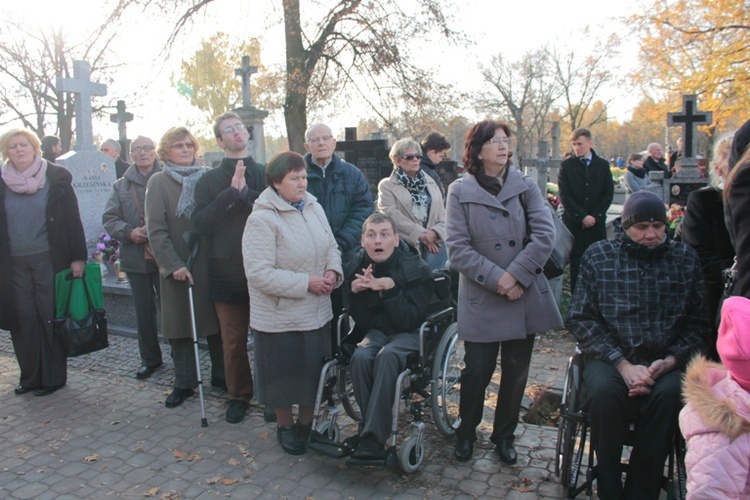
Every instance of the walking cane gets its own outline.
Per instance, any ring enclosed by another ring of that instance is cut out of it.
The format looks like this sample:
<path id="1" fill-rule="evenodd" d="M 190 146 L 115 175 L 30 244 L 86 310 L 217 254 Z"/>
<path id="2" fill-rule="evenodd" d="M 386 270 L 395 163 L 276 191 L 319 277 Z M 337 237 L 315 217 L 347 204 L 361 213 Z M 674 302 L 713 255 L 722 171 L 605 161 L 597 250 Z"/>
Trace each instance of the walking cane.
<path id="1" fill-rule="evenodd" d="M 188 279 L 188 290 L 189 304 L 191 316 L 191 325 L 198 386 L 202 417 L 201 420 L 201 427 L 207 427 L 208 424 L 206 416 L 199 353 L 197 327 L 195 316 L 195 311 L 193 290 L 193 286 Z M 188 231 L 183 234 L 183 239 L 187 245 L 190 251 L 186 264 L 188 271 L 192 272 L 192 265 L 198 252 L 199 247 L 200 237 L 196 232 Z"/>

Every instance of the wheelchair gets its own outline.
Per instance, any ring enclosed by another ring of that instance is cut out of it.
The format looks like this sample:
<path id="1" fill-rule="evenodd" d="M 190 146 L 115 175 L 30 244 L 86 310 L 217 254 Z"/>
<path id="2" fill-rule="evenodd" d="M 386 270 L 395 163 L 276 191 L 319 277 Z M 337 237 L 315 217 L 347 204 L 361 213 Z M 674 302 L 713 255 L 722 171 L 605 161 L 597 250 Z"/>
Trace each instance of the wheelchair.
<path id="1" fill-rule="evenodd" d="M 594 447 L 590 441 L 589 426 L 583 407 L 586 396 L 586 387 L 583 379 L 584 357 L 577 346 L 575 352 L 568 360 L 560 411 L 556 449 L 555 472 L 566 489 L 566 498 L 574 498 L 584 491 L 589 499 L 593 493 L 593 483 L 596 478 L 597 470 Z M 678 428 L 667 461 L 667 473 L 662 482 L 662 489 L 666 491 L 667 499 L 684 500 L 687 495 L 686 489 L 687 481 L 685 463 L 685 443 Z M 634 426 L 631 422 L 628 426 L 625 438 L 625 446 L 631 446 Z M 627 472 L 627 461 L 621 464 L 623 472 Z M 588 457 L 585 466 L 584 457 Z M 579 486 L 579 481 L 583 476 L 583 480 Z"/>
<path id="2" fill-rule="evenodd" d="M 464 355 L 463 342 L 458 339 L 458 329 L 455 320 L 455 310 L 447 299 L 435 311 L 428 315 L 419 330 L 419 352 L 408 356 L 405 370 L 398 375 L 394 400 L 392 406 L 392 427 L 384 458 L 367 460 L 350 458 L 347 463 L 356 466 L 382 466 L 393 468 L 399 466 L 405 473 L 413 473 L 419 469 L 425 456 L 425 411 L 431 411 L 434 423 L 443 436 L 452 437 L 460 423 L 459 410 L 460 381 Z M 358 424 L 357 436 L 362 426 L 362 415 L 356 403 L 348 366 L 350 357 L 357 345 L 345 342 L 354 329 L 351 324 L 344 339 L 339 335 L 337 352 L 322 368 L 313 415 L 312 430 L 308 447 L 322 454 L 336 458 L 348 457 L 355 447 L 346 440 L 340 442 L 341 435 L 339 419 L 342 415 L 338 402 L 347 415 Z M 399 417 L 402 412 L 411 418 L 403 443 L 398 448 L 399 432 Z M 350 319 L 345 312 L 338 319 L 340 332 Z M 436 272 L 435 280 L 445 280 L 449 288 L 449 278 Z"/>

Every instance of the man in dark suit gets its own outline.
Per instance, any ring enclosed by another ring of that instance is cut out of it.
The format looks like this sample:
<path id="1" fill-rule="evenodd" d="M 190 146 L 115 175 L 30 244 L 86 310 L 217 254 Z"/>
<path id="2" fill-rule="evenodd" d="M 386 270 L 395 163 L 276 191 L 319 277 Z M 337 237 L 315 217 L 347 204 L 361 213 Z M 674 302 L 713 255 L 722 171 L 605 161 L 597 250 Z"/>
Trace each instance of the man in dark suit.
<path id="1" fill-rule="evenodd" d="M 572 146 L 575 156 L 562 162 L 558 178 L 560 196 L 564 207 L 563 221 L 575 238 L 570 257 L 570 277 L 571 291 L 574 290 L 583 253 L 593 243 L 606 238 L 606 215 L 613 198 L 614 190 L 613 180 L 607 160 L 598 157 L 592 148 L 593 144 L 591 132 L 584 127 L 575 130 L 571 136 Z"/>

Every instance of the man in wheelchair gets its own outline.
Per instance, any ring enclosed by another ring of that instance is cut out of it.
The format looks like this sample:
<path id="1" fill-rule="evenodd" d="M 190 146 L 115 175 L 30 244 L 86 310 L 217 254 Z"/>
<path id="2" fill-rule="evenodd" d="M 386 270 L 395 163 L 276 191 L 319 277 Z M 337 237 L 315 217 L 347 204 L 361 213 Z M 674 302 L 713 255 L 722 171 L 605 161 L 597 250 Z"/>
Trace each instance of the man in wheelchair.
<path id="1" fill-rule="evenodd" d="M 595 243 L 584 254 L 579 276 L 566 323 L 567 328 L 576 338 L 585 359 L 583 376 L 588 394 L 583 406 L 590 424 L 597 461 L 596 477 L 599 499 L 655 499 L 659 496 L 665 461 L 677 429 L 677 419 L 681 407 L 680 386 L 682 369 L 695 351 L 700 350 L 710 329 L 701 268 L 697 253 L 685 244 L 671 240 L 666 234 L 665 208 L 660 198 L 653 193 L 642 191 L 631 196 L 624 205 L 620 228 L 616 226 L 616 238 Z M 624 435 L 629 423 L 634 423 L 634 439 L 623 490 L 621 460 Z"/>
<path id="2" fill-rule="evenodd" d="M 349 366 L 356 400 L 364 417 L 360 435 L 348 439 L 348 446 L 353 447 L 352 457 L 358 459 L 380 459 L 385 457 L 384 447 L 390 433 L 392 422 L 392 407 L 395 395 L 397 376 L 405 369 L 408 355 L 419 352 L 419 328 L 427 316 L 434 285 L 432 271 L 415 250 L 405 243 L 400 244 L 393 221 L 386 215 L 375 212 L 365 221 L 361 238 L 362 248 L 349 267 L 354 269 L 346 279 L 351 292 L 349 299 L 350 314 L 355 323 L 354 335 L 363 336 L 352 356 Z"/>

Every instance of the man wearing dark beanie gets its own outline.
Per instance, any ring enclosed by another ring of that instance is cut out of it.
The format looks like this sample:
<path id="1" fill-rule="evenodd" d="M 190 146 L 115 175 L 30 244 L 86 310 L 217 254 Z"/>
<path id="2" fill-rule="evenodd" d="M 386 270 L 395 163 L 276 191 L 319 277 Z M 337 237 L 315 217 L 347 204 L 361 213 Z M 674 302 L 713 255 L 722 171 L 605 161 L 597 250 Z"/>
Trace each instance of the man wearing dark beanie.
<path id="1" fill-rule="evenodd" d="M 659 495 L 665 461 L 678 428 L 677 420 L 681 405 L 681 374 L 686 363 L 696 351 L 701 350 L 710 330 L 701 265 L 697 253 L 685 244 L 671 240 L 667 234 L 666 208 L 659 196 L 647 191 L 637 191 L 626 201 L 614 239 L 595 242 L 583 255 L 579 277 L 565 325 L 576 338 L 585 359 L 583 377 L 589 395 L 585 405 L 598 462 L 596 477 L 599 499 L 656 499 Z M 629 423 L 635 423 L 634 440 L 624 487 L 620 465 L 624 430 Z"/>

